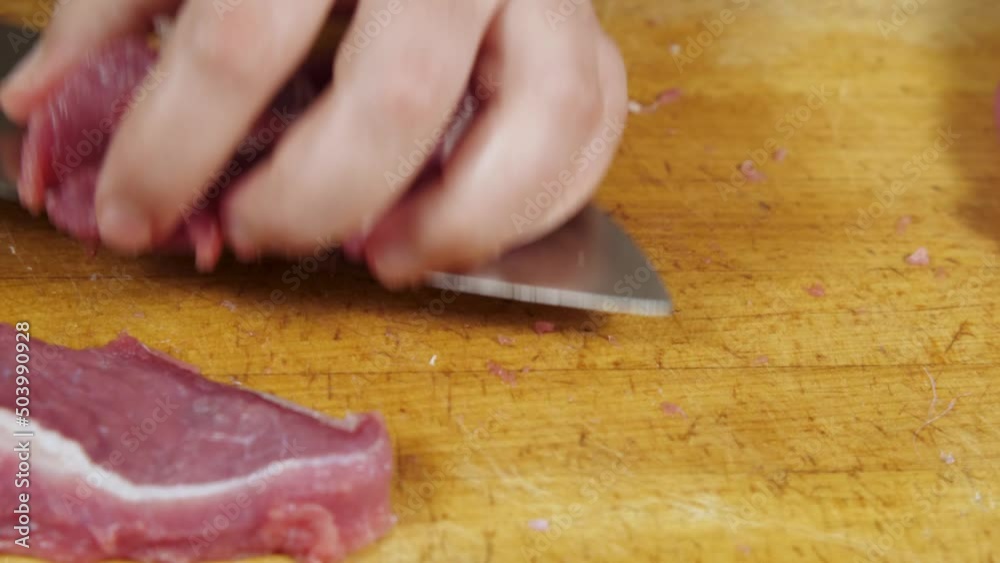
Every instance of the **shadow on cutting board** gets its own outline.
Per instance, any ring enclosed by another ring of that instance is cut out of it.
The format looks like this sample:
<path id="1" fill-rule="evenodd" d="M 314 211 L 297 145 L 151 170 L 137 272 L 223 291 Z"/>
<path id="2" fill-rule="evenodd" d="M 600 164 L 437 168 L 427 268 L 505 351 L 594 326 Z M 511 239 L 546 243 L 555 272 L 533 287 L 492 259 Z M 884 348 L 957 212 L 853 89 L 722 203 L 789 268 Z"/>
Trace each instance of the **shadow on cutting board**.
<path id="1" fill-rule="evenodd" d="M 979 2 L 974 0 L 961 0 L 947 4 L 954 16 L 941 23 L 941 36 L 950 50 L 949 75 L 943 77 L 952 90 L 943 101 L 943 123 L 952 127 L 955 133 L 962 136 L 957 140 L 954 150 L 947 151 L 945 158 L 953 161 L 959 174 L 968 190 L 957 210 L 960 219 L 978 231 L 990 237 L 1000 245 L 1000 133 L 995 116 L 995 94 L 1000 83 L 1000 67 L 996 63 L 1000 58 L 1000 34 L 993 23 L 1000 20 L 1000 4 Z M 961 28 L 952 21 L 978 21 L 983 23 L 975 29 Z M 940 189 L 955 189 L 959 186 L 941 186 Z M 969 18 L 971 12 L 978 17 Z M 971 264 L 976 268 L 983 264 Z"/>

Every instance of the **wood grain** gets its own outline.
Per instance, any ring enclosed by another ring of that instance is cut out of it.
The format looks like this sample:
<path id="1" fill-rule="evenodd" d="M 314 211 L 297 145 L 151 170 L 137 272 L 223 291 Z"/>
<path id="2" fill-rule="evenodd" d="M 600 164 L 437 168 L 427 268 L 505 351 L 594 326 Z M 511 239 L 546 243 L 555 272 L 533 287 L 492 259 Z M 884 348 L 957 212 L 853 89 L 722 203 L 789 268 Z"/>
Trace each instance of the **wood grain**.
<path id="1" fill-rule="evenodd" d="M 215 276 L 197 276 L 187 260 L 89 258 L 72 242 L 11 206 L 0 206 L 0 321 L 30 320 L 38 337 L 75 347 L 102 344 L 122 330 L 197 366 L 215 381 L 239 381 L 333 415 L 375 409 L 385 413 L 396 444 L 398 471 L 394 493 L 400 524 L 386 540 L 352 560 L 357 562 L 670 561 L 996 561 L 999 541 L 998 306 L 1000 302 L 1000 152 L 991 116 L 1000 45 L 1000 5 L 972 0 L 918 3 L 916 12 L 891 24 L 895 3 L 871 0 L 827 2 L 610 0 L 597 2 L 601 17 L 627 58 L 632 96 L 646 102 L 666 87 L 682 87 L 684 98 L 654 114 L 632 117 L 621 152 L 598 198 L 634 235 L 671 287 L 679 312 L 668 320 L 597 316 L 463 296 L 446 305 L 437 291 L 386 294 L 357 270 L 342 266 L 292 287 L 288 265 L 226 266 Z M 786 161 L 761 163 L 767 181 L 737 186 L 729 180 L 738 165 L 773 138 L 790 152 Z M 510 387 L 486 371 L 489 359 L 512 369 L 531 368 Z M 669 46 L 698 40 L 708 44 L 681 64 Z M 0 1 L 6 16 L 36 13 L 36 1 Z M 909 267 L 903 258 L 921 245 L 930 249 L 932 267 Z M 538 318 L 556 322 L 559 332 L 539 337 L 531 331 Z M 945 150 L 931 154 L 942 127 L 956 137 Z M 260 312 L 275 290 L 283 291 L 285 304 Z M 716 38 L 704 26 L 731 9 Z M 529 520 L 549 519 L 549 532 L 532 531 Z M 923 424 L 955 399 L 954 408 L 928 426 Z M 912 215 L 912 226 L 898 234 L 897 218 Z M 813 298 L 805 289 L 819 282 L 826 296 Z M 663 402 L 679 405 L 684 415 L 663 413 Z M 817 88 L 826 98 L 804 110 Z M 514 338 L 514 346 L 500 346 L 497 335 Z M 936 381 L 936 406 L 926 370 Z"/>

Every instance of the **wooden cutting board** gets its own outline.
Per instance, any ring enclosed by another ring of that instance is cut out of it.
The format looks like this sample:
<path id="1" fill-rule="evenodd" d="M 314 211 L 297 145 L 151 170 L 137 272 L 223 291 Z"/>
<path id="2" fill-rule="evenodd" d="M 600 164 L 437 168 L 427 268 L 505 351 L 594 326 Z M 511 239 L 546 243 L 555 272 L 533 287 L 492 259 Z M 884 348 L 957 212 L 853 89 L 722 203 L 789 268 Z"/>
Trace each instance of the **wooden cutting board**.
<path id="1" fill-rule="evenodd" d="M 36 336 L 71 346 L 100 345 L 123 330 L 204 370 L 210 378 L 267 391 L 333 415 L 366 410 L 383 411 L 395 439 L 398 471 L 394 492 L 400 524 L 388 538 L 352 562 L 679 561 L 996 561 L 1000 522 L 1000 416 L 998 387 L 1000 275 L 1000 148 L 992 121 L 992 94 L 1000 72 L 1000 4 L 979 1 L 919 2 L 911 15 L 887 1 L 845 0 L 835 2 L 606 0 L 597 3 L 602 18 L 627 58 L 633 98 L 647 102 L 666 87 L 683 87 L 684 98 L 654 114 L 634 116 L 599 199 L 633 233 L 672 288 L 679 312 L 668 319 L 609 317 L 462 296 L 452 302 L 436 291 L 388 295 L 357 270 L 343 267 L 302 280 L 281 263 L 252 268 L 228 264 L 213 276 L 198 276 L 187 260 L 88 258 L 77 245 L 11 206 L 0 204 L 0 321 L 30 320 Z M 788 149 L 787 159 L 760 165 L 767 181 L 737 186 L 730 180 L 740 162 L 775 145 Z M 528 369 L 512 387 L 488 372 L 490 360 L 513 370 Z M 36 14 L 38 2 L 7 0 L 0 7 L 7 16 Z M 903 258 L 922 245 L 930 251 L 931 267 L 908 266 Z M 531 325 L 541 319 L 556 322 L 559 332 L 538 337 Z M 287 302 L 268 311 L 264 304 L 278 290 Z M 548 520 L 549 531 L 532 530 L 534 519 Z M 902 216 L 912 216 L 909 228 L 896 230 Z"/>

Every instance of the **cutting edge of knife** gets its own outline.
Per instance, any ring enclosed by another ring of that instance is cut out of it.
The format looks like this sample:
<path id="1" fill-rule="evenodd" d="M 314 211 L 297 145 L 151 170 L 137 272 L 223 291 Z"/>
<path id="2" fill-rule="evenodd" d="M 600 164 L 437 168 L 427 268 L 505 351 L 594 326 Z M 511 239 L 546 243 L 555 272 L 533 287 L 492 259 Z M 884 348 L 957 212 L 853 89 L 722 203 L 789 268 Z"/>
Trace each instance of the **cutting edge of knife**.
<path id="1" fill-rule="evenodd" d="M 456 274 L 434 272 L 427 278 L 427 284 L 438 289 L 539 304 L 610 313 L 621 313 L 653 317 L 669 316 L 673 311 L 672 299 L 656 273 L 647 283 L 657 283 L 664 293 L 664 299 L 633 298 L 621 295 L 598 294 L 582 291 L 542 287 Z"/>

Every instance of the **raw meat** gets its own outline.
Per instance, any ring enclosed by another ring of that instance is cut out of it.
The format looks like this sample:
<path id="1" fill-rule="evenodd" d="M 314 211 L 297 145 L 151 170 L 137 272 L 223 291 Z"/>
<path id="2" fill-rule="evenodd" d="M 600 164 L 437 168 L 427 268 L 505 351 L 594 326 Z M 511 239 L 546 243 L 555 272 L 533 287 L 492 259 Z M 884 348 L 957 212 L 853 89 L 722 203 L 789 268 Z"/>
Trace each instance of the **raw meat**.
<path id="1" fill-rule="evenodd" d="M 818 298 L 825 297 L 826 293 L 825 287 L 819 283 L 815 283 L 805 289 L 808 294 L 814 297 Z"/>
<path id="2" fill-rule="evenodd" d="M 740 164 L 739 169 L 746 179 L 751 182 L 763 182 L 767 178 L 765 174 L 757 169 L 755 163 L 751 160 L 745 160 Z"/>
<path id="3" fill-rule="evenodd" d="M 45 105 L 30 116 L 22 154 L 22 166 L 19 188 L 22 203 L 34 212 L 45 210 L 56 227 L 94 248 L 100 244 L 94 202 L 98 172 L 115 131 L 136 101 L 158 87 L 162 77 L 150 72 L 159 55 L 141 37 L 117 40 L 86 58 L 49 97 Z M 222 239 L 218 213 L 220 197 L 256 159 L 268 151 L 297 114 L 315 97 L 316 88 L 304 73 L 298 73 L 255 125 L 226 169 L 237 173 L 214 179 L 206 191 L 210 197 L 203 199 L 185 213 L 185 221 L 170 238 L 159 243 L 161 251 L 185 253 L 194 251 L 200 268 L 206 270 L 213 268 L 222 252 Z"/>
<path id="4" fill-rule="evenodd" d="M 539 335 L 550 333 L 555 331 L 556 327 L 554 323 L 547 321 L 536 321 L 534 324 L 534 331 Z"/>
<path id="5" fill-rule="evenodd" d="M 910 265 L 917 266 L 926 266 L 930 264 L 930 259 L 928 250 L 924 247 L 920 247 L 911 254 L 905 258 L 905 262 Z"/>
<path id="6" fill-rule="evenodd" d="M 30 486 L 23 489 L 14 484 L 19 462 L 13 446 L 2 449 L 0 493 L 10 503 L 22 493 L 30 493 L 30 552 L 14 544 L 18 537 L 10 504 L 0 517 L 0 552 L 26 554 L 65 563 L 87 563 L 114 558 L 180 563 L 282 553 L 310 563 L 333 562 L 381 537 L 393 524 L 389 498 L 392 469 L 392 448 L 383 420 L 376 414 L 351 415 L 344 420 L 333 420 L 277 399 L 206 380 L 189 367 L 124 336 L 101 348 L 77 351 L 30 340 L 29 427 L 16 427 L 14 410 L 16 381 L 15 330 L 0 323 L 0 383 L 3 395 L 0 428 L 8 437 L 17 430 L 31 430 L 30 445 Z"/>

